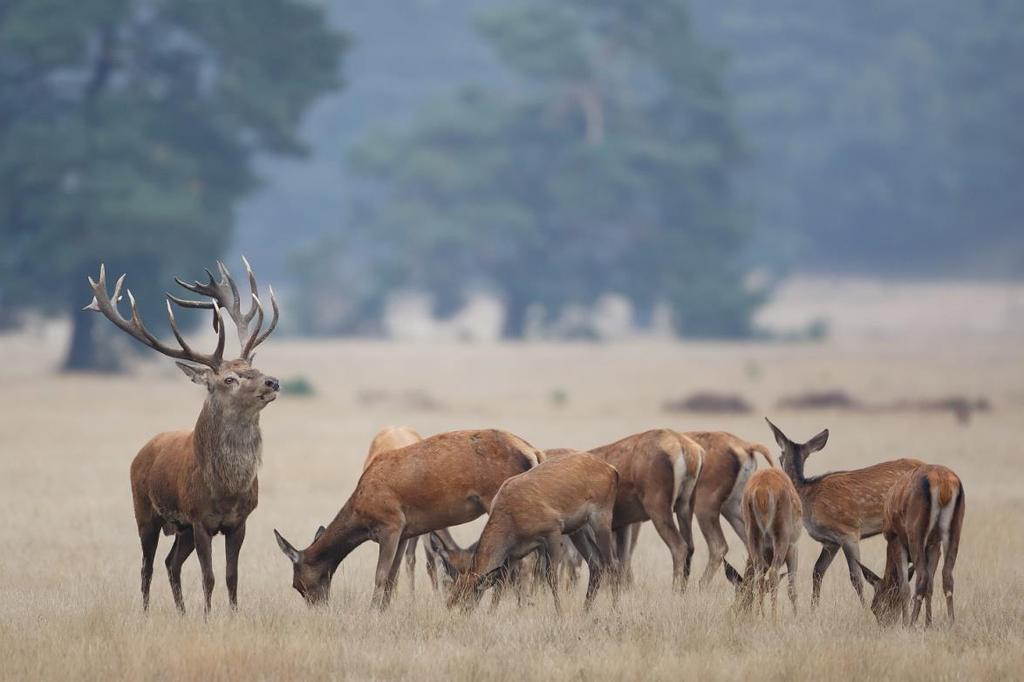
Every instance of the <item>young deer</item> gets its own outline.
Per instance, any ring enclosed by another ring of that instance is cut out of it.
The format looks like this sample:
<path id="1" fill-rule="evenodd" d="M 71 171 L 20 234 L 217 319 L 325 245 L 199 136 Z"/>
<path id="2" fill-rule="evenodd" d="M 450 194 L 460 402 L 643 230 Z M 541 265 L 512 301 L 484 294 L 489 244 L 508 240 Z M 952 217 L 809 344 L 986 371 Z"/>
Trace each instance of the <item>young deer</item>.
<path id="1" fill-rule="evenodd" d="M 387 426 L 380 430 L 373 439 L 363 465 L 364 472 L 379 453 L 401 448 L 423 440 L 422 436 L 412 428 L 405 426 Z M 416 550 L 419 539 L 415 537 L 410 539 L 406 546 L 405 557 L 410 586 L 411 590 L 415 591 L 415 576 Z M 429 543 L 424 543 L 424 547 L 426 559 L 426 569 L 434 590 L 438 588 L 437 579 L 436 559 Z"/>
<path id="2" fill-rule="evenodd" d="M 510 433 L 494 430 L 470 430 L 438 434 L 406 447 L 379 454 L 362 475 L 353 493 L 329 526 L 318 531 L 311 545 L 302 551 L 297 550 L 275 530 L 278 545 L 293 564 L 293 586 L 310 605 L 328 600 L 331 579 L 341 561 L 353 550 L 367 540 L 377 542 L 380 547 L 372 603 L 384 610 L 389 604 L 401 558 L 408 539 L 426 533 L 468 522 L 487 512 L 498 489 L 507 478 L 531 469 L 543 458 L 542 454 L 525 441 Z"/>
<path id="3" fill-rule="evenodd" d="M 588 453 L 575 453 L 551 459 L 524 473 L 509 479 L 503 484 L 495 497 L 488 520 L 479 540 L 470 567 L 458 575 L 448 602 L 449 608 L 460 605 L 467 611 L 476 606 L 485 590 L 506 576 L 511 563 L 540 548 L 548 560 L 547 581 L 552 593 L 556 611 L 561 612 L 559 593 L 559 570 L 563 548 L 563 535 L 568 535 L 588 563 L 589 579 L 585 603 L 587 609 L 591 606 L 607 569 L 614 569 L 611 528 L 619 475 L 612 466 Z"/>
<path id="4" fill-rule="evenodd" d="M 917 622 L 922 601 L 926 606 L 925 624 L 930 627 L 932 620 L 931 601 L 934 578 L 941 552 L 944 557 L 942 576 L 949 620 L 954 622 L 953 573 L 958 551 L 965 507 L 963 486 L 957 475 L 945 466 L 923 465 L 902 478 L 890 491 L 884 506 L 884 532 L 887 542 L 887 556 L 883 578 L 879 577 L 861 564 L 861 571 L 875 590 L 871 608 L 880 624 L 886 625 L 894 623 L 899 613 L 906 626 L 910 594 L 909 582 L 916 566 L 917 576 L 911 625 Z"/>
<path id="5" fill-rule="evenodd" d="M 212 300 L 206 301 L 183 300 L 168 294 L 167 309 L 171 329 L 181 348 L 166 346 L 144 327 L 131 292 L 127 290 L 131 316 L 126 320 L 117 309 L 125 275 L 116 280 L 113 297 L 108 296 L 103 264 L 97 282 L 88 278 L 95 297 L 85 309 L 100 312 L 120 329 L 161 354 L 183 361 L 176 363 L 192 381 L 207 388 L 207 398 L 193 430 L 158 434 L 141 449 L 131 464 L 131 484 L 136 521 L 142 548 L 141 590 L 144 610 L 148 608 L 154 557 L 161 531 L 176 536 L 166 563 L 175 604 L 184 613 L 180 576 L 182 565 L 195 549 L 202 571 L 206 613 L 210 608 L 214 580 L 210 539 L 219 532 L 225 534 L 226 580 L 231 607 L 237 607 L 237 567 L 248 516 L 258 504 L 257 470 L 261 462 L 262 442 L 259 421 L 260 411 L 278 396 L 279 381 L 251 367 L 254 350 L 274 331 L 280 314 L 272 289 L 269 294 L 274 315 L 268 328 L 261 332 L 264 315 L 253 270 L 243 258 L 251 289 L 252 306 L 243 315 L 238 289 L 223 263 L 218 262 L 220 283 L 208 272 L 210 282 L 189 284 L 175 279 L 183 288 Z M 194 352 L 178 330 L 171 302 L 182 307 L 213 310 L 218 342 L 213 354 Z M 224 361 L 225 327 L 221 310 L 226 310 L 236 327 L 242 352 L 237 360 Z"/>
<path id="6" fill-rule="evenodd" d="M 850 578 L 859 599 L 863 605 L 863 585 L 859 563 L 859 540 L 882 533 L 884 500 L 895 483 L 908 472 L 922 465 L 921 461 L 913 459 L 897 459 L 851 471 L 832 472 L 809 478 L 804 475 L 804 465 L 808 457 L 825 446 L 830 432 L 826 429 L 805 443 L 795 443 L 770 421 L 766 419 L 781 450 L 780 464 L 794 484 L 803 505 L 804 524 L 810 536 L 824 546 L 814 566 L 812 582 L 812 608 L 819 602 L 821 582 L 826 571 L 839 549 L 843 549 L 848 565 Z"/>
<path id="7" fill-rule="evenodd" d="M 755 590 L 760 615 L 764 614 L 764 594 L 766 590 L 770 592 L 773 619 L 777 613 L 777 593 L 781 567 L 786 564 L 788 580 L 788 592 L 795 616 L 797 609 L 796 575 L 798 559 L 797 543 L 801 530 L 802 507 L 798 493 L 787 475 L 776 469 L 760 470 L 752 475 L 742 496 L 741 509 L 747 535 L 746 540 L 749 556 L 746 578 L 742 577 L 726 562 L 726 576 L 738 589 L 739 605 L 745 607 L 751 605 Z"/>
<path id="8" fill-rule="evenodd" d="M 649 519 L 671 552 L 673 564 L 673 587 L 681 591 L 685 589 L 688 576 L 687 568 L 693 545 L 691 523 L 693 490 L 702 472 L 704 451 L 697 443 L 681 433 L 665 429 L 657 429 L 629 436 L 614 443 L 589 450 L 616 468 L 620 476 L 613 526 L 620 537 L 631 532 L 629 526 Z M 673 518 L 673 511 L 678 519 L 679 526 Z M 628 559 L 629 551 L 624 551 L 624 558 Z"/>
<path id="9" fill-rule="evenodd" d="M 728 548 L 719 517 L 724 517 L 745 544 L 746 532 L 742 519 L 740 502 L 747 480 L 757 468 L 755 453 L 761 455 L 772 466 L 768 448 L 762 444 L 752 443 L 726 432 L 691 431 L 682 433 L 704 449 L 703 465 L 693 493 L 693 502 L 689 509 L 690 513 L 685 520 L 680 520 L 680 527 L 691 528 L 694 515 L 708 546 L 708 562 L 700 581 L 700 587 L 706 587 L 724 561 Z M 617 545 L 620 568 L 627 583 L 632 581 L 630 563 L 641 525 L 637 523 L 617 532 Z M 692 542 L 688 548 L 683 576 L 688 580 L 693 550 Z"/>

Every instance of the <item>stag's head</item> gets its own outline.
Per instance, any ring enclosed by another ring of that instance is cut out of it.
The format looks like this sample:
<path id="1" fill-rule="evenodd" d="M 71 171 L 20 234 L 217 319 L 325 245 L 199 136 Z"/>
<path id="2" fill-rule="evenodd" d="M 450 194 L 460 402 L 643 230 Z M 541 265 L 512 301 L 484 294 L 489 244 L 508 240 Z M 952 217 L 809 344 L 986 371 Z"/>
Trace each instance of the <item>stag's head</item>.
<path id="1" fill-rule="evenodd" d="M 779 461 L 784 471 L 795 481 L 802 481 L 804 477 L 804 463 L 810 455 L 824 448 L 828 440 L 829 430 L 825 429 L 805 443 L 797 443 L 788 438 L 779 428 L 766 418 L 768 424 L 781 451 Z"/>
<path id="2" fill-rule="evenodd" d="M 243 257 L 251 291 L 251 303 L 247 312 L 243 312 L 238 288 L 223 262 L 217 262 L 220 281 L 208 270 L 209 282 L 189 284 L 177 278 L 176 282 L 185 289 L 210 300 L 181 299 L 168 293 L 166 304 L 171 331 L 179 344 L 177 348 L 163 344 L 143 324 L 130 289 L 126 290 L 130 308 L 130 318 L 124 318 L 117 308 L 126 275 L 121 275 L 115 283 L 113 297 L 107 291 L 105 267 L 101 264 L 98 281 L 88 280 L 95 297 L 85 309 L 102 313 L 117 327 L 142 343 L 162 354 L 177 360 L 177 364 L 192 381 L 207 388 L 209 400 L 228 413 L 244 414 L 258 412 L 275 399 L 280 386 L 276 378 L 264 374 L 252 366 L 254 351 L 275 329 L 279 318 L 279 308 L 271 287 L 269 293 L 273 315 L 268 327 L 263 329 L 264 313 L 255 276 L 250 265 Z M 213 326 L 218 335 L 217 348 L 210 354 L 197 352 L 186 342 L 177 325 L 172 304 L 183 308 L 212 310 Z M 241 355 L 235 360 L 224 360 L 225 340 L 224 310 L 231 319 L 237 331 Z"/>
<path id="3" fill-rule="evenodd" d="M 275 529 L 274 534 L 280 549 L 291 562 L 293 567 L 293 587 L 304 599 L 309 607 L 327 603 L 329 599 L 331 582 L 336 565 L 326 562 L 311 561 L 309 555 L 309 548 L 303 551 L 295 548 Z M 327 530 L 321 525 L 315 535 L 311 547 L 321 538 Z"/>

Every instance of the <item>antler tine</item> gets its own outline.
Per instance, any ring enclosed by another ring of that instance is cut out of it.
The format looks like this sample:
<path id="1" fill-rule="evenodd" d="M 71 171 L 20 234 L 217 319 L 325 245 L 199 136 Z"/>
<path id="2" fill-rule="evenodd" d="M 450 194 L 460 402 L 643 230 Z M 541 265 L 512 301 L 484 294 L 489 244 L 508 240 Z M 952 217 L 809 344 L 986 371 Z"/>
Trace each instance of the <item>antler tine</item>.
<path id="1" fill-rule="evenodd" d="M 250 264 L 243 254 L 241 258 L 246 270 L 251 292 L 254 298 L 258 301 L 259 292 L 257 282 L 254 273 Z M 247 324 L 251 320 L 256 312 L 257 308 L 254 304 L 244 318 Z"/>
<path id="2" fill-rule="evenodd" d="M 257 346 L 261 344 L 276 328 L 279 318 L 279 309 L 272 286 L 268 286 L 269 293 L 273 314 L 270 324 L 266 330 L 254 338 L 250 345 L 247 346 L 248 353 L 242 357 L 248 359 Z M 258 299 L 254 296 L 255 303 L 259 308 L 261 327 L 262 321 L 263 311 Z"/>
<path id="3" fill-rule="evenodd" d="M 223 359 L 223 354 L 225 346 L 225 332 L 223 322 L 219 308 L 214 307 L 214 318 L 215 322 L 214 326 L 218 332 L 218 342 L 214 352 L 210 357 L 216 359 L 218 368 Z M 177 326 L 176 321 L 171 304 L 171 300 L 167 300 L 166 305 L 170 326 L 177 341 L 186 352 L 197 355 L 189 346 Z M 168 294 L 168 299 L 173 298 Z"/>
<path id="4" fill-rule="evenodd" d="M 113 300 L 109 296 L 106 287 L 106 275 L 105 266 L 101 263 L 98 281 L 88 278 L 93 294 L 92 300 L 85 310 L 100 312 L 116 326 L 137 340 L 162 354 L 174 358 L 203 364 L 215 369 L 219 368 L 223 354 L 224 339 L 221 331 L 217 349 L 213 355 L 207 355 L 195 352 L 185 342 L 176 326 L 172 312 L 170 316 L 172 329 L 182 348 L 177 349 L 164 345 L 146 329 L 138 312 L 136 300 L 129 289 L 125 290 L 129 300 L 131 315 L 130 319 L 124 318 L 117 309 L 117 305 L 126 275 L 121 275 L 115 284 Z"/>
<path id="5" fill-rule="evenodd" d="M 251 359 L 251 354 L 256 345 L 256 341 L 259 331 L 262 327 L 264 319 L 264 311 L 258 296 L 254 293 L 252 296 L 252 311 L 258 315 L 257 322 L 254 332 L 249 338 L 242 349 L 241 357 L 246 360 Z"/>

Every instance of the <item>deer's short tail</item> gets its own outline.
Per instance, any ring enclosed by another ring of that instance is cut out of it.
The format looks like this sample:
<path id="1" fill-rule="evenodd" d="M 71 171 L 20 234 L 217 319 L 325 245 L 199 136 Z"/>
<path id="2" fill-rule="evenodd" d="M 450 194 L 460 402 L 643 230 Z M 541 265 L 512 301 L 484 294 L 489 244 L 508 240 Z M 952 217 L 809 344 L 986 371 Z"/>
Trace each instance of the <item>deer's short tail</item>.
<path id="1" fill-rule="evenodd" d="M 959 479 L 951 470 L 941 467 L 929 471 L 924 480 L 923 491 L 930 504 L 929 524 L 925 538 L 930 538 L 937 526 L 940 541 L 945 545 L 947 541 L 953 516 L 961 491 L 961 485 Z"/>
<path id="2" fill-rule="evenodd" d="M 770 468 L 778 468 L 772 458 L 769 449 L 765 446 L 761 444 L 754 444 L 749 447 L 749 452 L 759 454 L 763 457 Z"/>

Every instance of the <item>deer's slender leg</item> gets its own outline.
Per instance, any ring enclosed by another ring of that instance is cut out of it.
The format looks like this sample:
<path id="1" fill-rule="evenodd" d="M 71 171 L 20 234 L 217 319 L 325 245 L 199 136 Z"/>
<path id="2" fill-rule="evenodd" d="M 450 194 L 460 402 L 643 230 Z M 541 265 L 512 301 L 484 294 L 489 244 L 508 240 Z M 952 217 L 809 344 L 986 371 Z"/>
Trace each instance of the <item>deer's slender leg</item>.
<path id="1" fill-rule="evenodd" d="M 411 592 L 415 592 L 415 577 L 416 555 L 416 550 L 420 536 L 416 536 L 408 539 L 407 545 L 404 553 Z"/>
<path id="2" fill-rule="evenodd" d="M 142 550 L 141 587 L 143 610 L 147 611 L 149 606 L 150 592 L 153 570 L 154 559 L 159 540 L 160 528 L 159 523 L 151 523 L 139 527 L 139 533 Z"/>
<path id="3" fill-rule="evenodd" d="M 794 617 L 797 615 L 797 601 L 798 595 L 797 590 L 796 577 L 798 565 L 798 550 L 797 543 L 794 542 L 790 544 L 786 558 L 788 589 L 788 595 L 792 605 Z"/>
<path id="4" fill-rule="evenodd" d="M 943 550 L 943 568 L 942 573 L 943 589 L 947 605 L 947 615 L 951 623 L 955 621 L 953 593 L 954 595 L 954 585 L 953 570 L 956 562 L 960 537 L 960 529 L 962 525 L 964 510 L 963 502 L 961 501 L 954 513 L 949 532 L 944 542 Z"/>
<path id="5" fill-rule="evenodd" d="M 425 566 L 432 588 L 435 592 L 439 590 L 439 585 L 437 569 L 437 560 L 435 555 L 430 546 L 429 540 L 425 540 L 423 543 L 425 558 Z"/>
<path id="6" fill-rule="evenodd" d="M 699 583 L 702 589 L 706 587 L 720 569 L 726 555 L 728 548 L 720 523 L 718 510 L 705 510 L 697 509 L 696 513 L 698 524 L 707 543 L 709 556 L 707 565 Z"/>
<path id="7" fill-rule="evenodd" d="M 686 545 L 686 552 L 683 570 L 683 580 L 684 584 L 688 582 L 691 570 L 692 557 L 694 553 L 695 546 L 694 546 L 692 529 L 693 511 L 692 506 L 687 505 L 677 508 L 676 515 L 681 537 Z"/>
<path id="8" fill-rule="evenodd" d="M 561 564 L 563 550 L 562 539 L 562 535 L 560 531 L 555 531 L 546 537 L 544 543 L 544 551 L 547 555 L 548 567 L 546 574 L 547 582 L 552 593 L 555 609 L 558 614 L 562 614 L 559 591 L 559 568 Z"/>
<path id="9" fill-rule="evenodd" d="M 244 541 L 246 530 L 246 525 L 244 521 L 225 535 L 225 548 L 226 562 L 225 579 L 227 587 L 230 605 L 232 609 L 237 609 L 238 563 L 241 548 Z"/>
<path id="10" fill-rule="evenodd" d="M 940 550 L 940 544 L 937 542 L 933 542 L 926 547 L 926 555 L 924 571 L 923 570 L 924 584 L 925 622 L 925 628 L 932 626 L 932 596 L 933 592 L 934 576 L 938 566 Z"/>
<path id="11" fill-rule="evenodd" d="M 383 532 L 378 540 L 379 546 L 379 553 L 375 577 L 375 587 L 372 599 L 370 604 L 382 610 L 387 609 L 387 601 L 385 597 L 386 589 L 401 541 L 401 532 L 400 527 Z"/>
<path id="12" fill-rule="evenodd" d="M 398 577 L 405 552 L 410 541 L 409 537 L 401 540 L 397 549 L 391 569 L 388 576 L 388 580 L 385 586 L 384 601 L 383 609 L 389 605 L 398 581 Z"/>
<path id="13" fill-rule="evenodd" d="M 856 539 L 850 539 L 842 544 L 842 549 L 847 560 L 851 582 L 862 606 L 865 604 L 863 593 L 863 580 L 860 565 L 859 546 Z"/>
<path id="14" fill-rule="evenodd" d="M 676 525 L 671 512 L 671 506 L 663 500 L 656 498 L 653 504 L 647 505 L 649 501 L 645 500 L 645 507 L 655 528 L 659 535 L 668 547 L 672 557 L 673 565 L 673 588 L 680 591 L 684 591 L 686 586 L 684 575 L 684 568 L 686 557 L 687 547 Z"/>
<path id="15" fill-rule="evenodd" d="M 192 528 L 189 527 L 176 533 L 173 545 L 165 561 L 172 593 L 176 606 L 180 613 L 186 613 L 182 594 L 181 581 L 181 569 L 184 563 L 194 550 L 194 536 Z"/>
<path id="16" fill-rule="evenodd" d="M 211 608 L 211 599 L 215 581 L 212 558 L 212 536 L 202 524 L 203 523 L 193 524 L 193 535 L 196 553 L 199 560 L 202 575 L 205 606 L 205 613 L 208 614 Z"/>
<path id="17" fill-rule="evenodd" d="M 811 605 L 812 609 L 817 607 L 820 599 L 821 584 L 826 572 L 839 550 L 839 545 L 834 543 L 823 543 L 821 552 L 814 566 L 812 578 L 812 594 Z"/>

